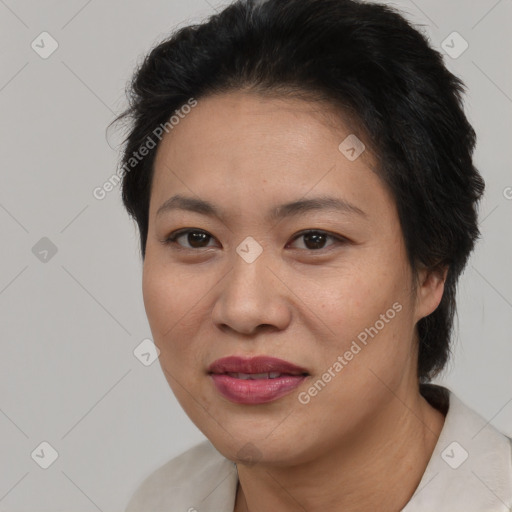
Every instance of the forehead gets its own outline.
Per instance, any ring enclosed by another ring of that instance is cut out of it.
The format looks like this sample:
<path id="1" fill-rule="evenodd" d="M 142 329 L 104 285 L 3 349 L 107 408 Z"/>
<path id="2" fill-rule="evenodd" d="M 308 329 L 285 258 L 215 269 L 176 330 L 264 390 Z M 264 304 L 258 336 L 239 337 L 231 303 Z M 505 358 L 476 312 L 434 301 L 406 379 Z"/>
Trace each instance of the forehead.
<path id="1" fill-rule="evenodd" d="M 239 157 L 245 164 L 250 156 L 254 161 L 267 159 L 280 160 L 280 155 L 285 155 L 287 159 L 294 153 L 302 157 L 309 153 L 312 158 L 318 158 L 320 152 L 326 152 L 331 155 L 337 155 L 340 143 L 349 136 L 356 137 L 354 130 L 344 115 L 331 104 L 324 102 L 313 102 L 294 98 L 272 97 L 241 91 L 235 91 L 199 99 L 196 106 L 186 114 L 174 119 L 179 121 L 164 137 L 158 148 L 156 167 L 170 158 L 186 156 L 187 161 L 204 160 L 205 154 L 223 159 Z M 373 166 L 370 148 L 366 147 L 353 166 L 363 165 Z M 361 139 L 365 136 L 358 134 Z"/>
<path id="2" fill-rule="evenodd" d="M 182 141 L 189 134 L 187 129 L 191 123 L 198 139 L 224 139 L 228 134 L 238 140 L 244 137 L 247 131 L 260 130 L 262 141 L 267 139 L 266 134 L 271 134 L 272 138 L 276 138 L 276 132 L 283 129 L 287 132 L 281 133 L 283 137 L 292 133 L 297 137 L 306 136 L 313 142 L 318 142 L 318 138 L 325 138 L 328 132 L 336 139 L 343 135 L 347 135 L 358 129 L 351 126 L 356 123 L 339 107 L 325 101 L 308 101 L 294 97 L 277 96 L 275 92 L 272 96 L 243 91 L 233 91 L 200 98 L 187 115 L 182 115 L 178 125 L 174 126 L 164 139 L 178 139 Z M 362 157 L 367 159 L 369 152 Z"/>
<path id="3" fill-rule="evenodd" d="M 357 158 L 349 159 L 344 151 L 354 140 L 360 140 L 329 105 L 296 99 L 271 98 L 243 92 L 235 92 L 203 98 L 160 142 L 155 162 L 151 200 L 152 215 L 171 194 L 184 193 L 206 199 L 233 200 L 242 207 L 254 201 L 278 203 L 294 200 L 309 193 L 325 195 L 338 191 L 342 193 L 345 200 L 352 202 L 360 200 L 382 185 L 374 171 L 374 159 L 367 146 L 356 147 L 358 151 L 365 147 Z"/>

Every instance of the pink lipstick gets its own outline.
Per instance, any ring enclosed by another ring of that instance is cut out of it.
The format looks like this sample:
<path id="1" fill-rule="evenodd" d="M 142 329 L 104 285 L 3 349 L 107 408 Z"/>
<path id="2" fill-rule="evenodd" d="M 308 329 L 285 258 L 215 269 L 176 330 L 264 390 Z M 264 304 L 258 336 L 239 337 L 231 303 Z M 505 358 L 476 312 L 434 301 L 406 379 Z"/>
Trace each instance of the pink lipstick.
<path id="1" fill-rule="evenodd" d="M 286 395 L 300 385 L 309 374 L 307 370 L 284 360 L 266 356 L 247 358 L 231 356 L 217 360 L 209 366 L 208 371 L 217 390 L 226 398 L 234 403 L 255 405 L 270 402 Z"/>

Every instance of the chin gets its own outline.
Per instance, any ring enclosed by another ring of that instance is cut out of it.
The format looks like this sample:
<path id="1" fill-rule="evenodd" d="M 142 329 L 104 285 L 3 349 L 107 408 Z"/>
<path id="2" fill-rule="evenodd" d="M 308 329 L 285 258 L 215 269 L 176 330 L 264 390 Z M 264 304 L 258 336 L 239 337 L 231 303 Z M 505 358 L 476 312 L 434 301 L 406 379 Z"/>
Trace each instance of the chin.
<path id="1" fill-rule="evenodd" d="M 221 454 L 228 459 L 238 464 L 250 467 L 256 464 L 285 465 L 297 463 L 301 457 L 303 446 L 300 440 L 302 436 L 295 436 L 288 431 L 285 436 L 281 435 L 272 435 L 272 431 L 276 428 L 276 424 L 268 422 L 268 425 L 252 428 L 246 425 L 222 424 L 227 430 L 217 427 L 215 432 L 202 430 L 204 434 Z M 298 446 L 302 447 L 300 452 Z"/>

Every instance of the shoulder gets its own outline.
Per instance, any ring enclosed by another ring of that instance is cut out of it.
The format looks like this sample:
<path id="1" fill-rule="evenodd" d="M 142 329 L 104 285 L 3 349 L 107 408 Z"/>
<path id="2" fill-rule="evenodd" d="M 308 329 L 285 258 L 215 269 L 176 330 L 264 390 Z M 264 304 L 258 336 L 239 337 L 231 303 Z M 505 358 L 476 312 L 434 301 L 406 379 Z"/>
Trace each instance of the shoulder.
<path id="1" fill-rule="evenodd" d="M 509 512 L 512 508 L 512 440 L 494 427 L 478 413 L 466 404 L 452 392 L 445 389 L 448 407 L 444 425 L 433 453 L 419 486 L 408 505 L 401 512 L 423 512 L 430 509 L 440 511 L 465 510 L 465 512 Z M 438 394 L 441 404 L 445 400 Z"/>
<path id="2" fill-rule="evenodd" d="M 474 456 L 482 462 L 488 458 L 489 450 L 499 452 L 502 457 L 500 459 L 503 464 L 502 469 L 507 470 L 509 476 L 512 480 L 512 439 L 491 425 L 491 423 L 473 409 L 468 406 L 457 396 L 452 392 L 450 392 L 450 421 L 448 426 L 452 434 L 466 440 L 469 447 L 472 447 Z"/>
<path id="3" fill-rule="evenodd" d="M 216 450 L 208 439 L 165 463 L 154 471 L 141 482 L 132 496 L 124 512 L 144 512 L 181 509 L 185 511 L 194 509 L 195 504 L 201 503 L 201 510 L 210 510 L 206 506 L 231 506 L 231 500 L 234 503 L 238 478 L 235 464 L 227 459 Z"/>

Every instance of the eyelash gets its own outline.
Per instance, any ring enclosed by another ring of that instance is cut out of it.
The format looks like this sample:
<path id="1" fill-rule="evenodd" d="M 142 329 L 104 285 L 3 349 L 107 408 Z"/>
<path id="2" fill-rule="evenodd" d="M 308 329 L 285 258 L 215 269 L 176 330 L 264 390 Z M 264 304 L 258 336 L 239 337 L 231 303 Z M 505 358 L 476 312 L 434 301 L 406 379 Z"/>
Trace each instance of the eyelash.
<path id="1" fill-rule="evenodd" d="M 214 237 L 204 230 L 191 228 L 185 228 L 173 232 L 165 239 L 160 242 L 165 245 L 177 245 L 177 250 L 188 250 L 197 252 L 203 249 L 208 249 L 212 246 L 202 247 L 200 248 L 184 247 L 177 243 L 177 239 L 184 235 L 191 233 L 203 233 L 212 239 L 214 239 Z M 326 237 L 334 240 L 340 244 L 346 244 L 349 240 L 342 236 L 333 234 L 323 230 L 315 229 L 311 229 L 307 230 L 301 231 L 292 238 L 292 242 L 303 236 L 313 233 L 325 235 Z M 329 246 L 318 249 L 298 249 L 303 250 L 310 252 L 320 252 L 331 247 Z"/>

